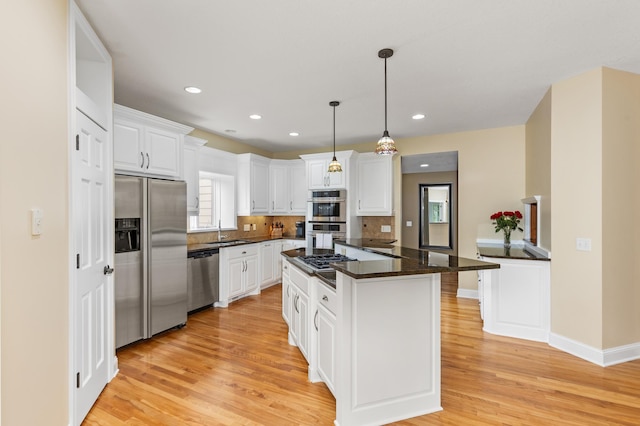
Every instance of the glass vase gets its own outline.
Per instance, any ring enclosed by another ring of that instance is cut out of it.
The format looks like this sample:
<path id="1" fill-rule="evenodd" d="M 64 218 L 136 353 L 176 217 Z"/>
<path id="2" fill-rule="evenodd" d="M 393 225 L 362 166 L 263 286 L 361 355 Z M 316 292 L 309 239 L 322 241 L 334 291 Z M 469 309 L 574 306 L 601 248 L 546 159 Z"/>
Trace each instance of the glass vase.
<path id="1" fill-rule="evenodd" d="M 507 250 L 508 249 L 511 247 L 511 242 L 510 238 L 511 234 L 511 230 L 509 229 L 505 229 L 504 232 L 504 246 Z"/>

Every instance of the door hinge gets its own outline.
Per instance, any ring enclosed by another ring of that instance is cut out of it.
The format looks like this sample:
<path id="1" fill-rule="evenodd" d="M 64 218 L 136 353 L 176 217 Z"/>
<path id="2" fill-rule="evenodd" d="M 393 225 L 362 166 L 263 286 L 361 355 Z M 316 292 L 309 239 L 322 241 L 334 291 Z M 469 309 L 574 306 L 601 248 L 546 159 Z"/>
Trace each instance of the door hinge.
<path id="1" fill-rule="evenodd" d="M 76 269 L 80 269 L 80 255 L 79 252 L 76 256 Z"/>
<path id="2" fill-rule="evenodd" d="M 79 134 L 77 134 L 76 137 L 76 150 L 79 151 Z"/>
<path id="3" fill-rule="evenodd" d="M 80 372 L 77 372 L 76 377 L 76 387 L 79 388 L 80 388 Z"/>

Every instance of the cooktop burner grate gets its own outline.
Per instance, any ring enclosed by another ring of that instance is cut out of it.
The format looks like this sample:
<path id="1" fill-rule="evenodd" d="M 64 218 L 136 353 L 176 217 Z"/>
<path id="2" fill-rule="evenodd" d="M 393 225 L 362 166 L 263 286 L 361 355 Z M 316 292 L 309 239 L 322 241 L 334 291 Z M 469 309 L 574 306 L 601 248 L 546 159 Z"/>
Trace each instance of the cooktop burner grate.
<path id="1" fill-rule="evenodd" d="M 329 270 L 333 269 L 328 264 L 338 262 L 352 261 L 357 260 L 340 254 L 324 254 L 322 255 L 317 255 L 303 256 L 297 257 L 298 260 L 306 264 L 312 268 L 316 270 Z"/>

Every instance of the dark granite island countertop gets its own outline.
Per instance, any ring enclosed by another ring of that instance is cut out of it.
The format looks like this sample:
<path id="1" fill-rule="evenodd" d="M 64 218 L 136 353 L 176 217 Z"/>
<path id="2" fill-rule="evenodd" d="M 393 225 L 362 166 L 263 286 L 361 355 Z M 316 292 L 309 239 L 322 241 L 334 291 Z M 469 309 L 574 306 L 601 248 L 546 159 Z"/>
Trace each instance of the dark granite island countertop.
<path id="1" fill-rule="evenodd" d="M 375 260 L 344 262 L 335 263 L 331 265 L 335 270 L 357 279 L 425 274 L 491 269 L 497 269 L 501 265 L 492 263 L 425 250 L 412 249 L 393 245 L 383 240 L 347 239 L 345 240 L 336 240 L 336 243 L 356 248 L 389 257 L 389 260 Z"/>

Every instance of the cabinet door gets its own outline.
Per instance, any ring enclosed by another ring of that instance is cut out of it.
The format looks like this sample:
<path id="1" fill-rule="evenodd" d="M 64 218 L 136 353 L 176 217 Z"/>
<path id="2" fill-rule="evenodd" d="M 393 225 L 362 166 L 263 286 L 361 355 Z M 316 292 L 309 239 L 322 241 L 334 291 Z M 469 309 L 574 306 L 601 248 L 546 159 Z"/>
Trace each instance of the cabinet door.
<path id="1" fill-rule="evenodd" d="M 229 298 L 233 298 L 240 295 L 244 293 L 244 275 L 245 267 L 244 258 L 237 258 L 229 260 L 228 264 L 229 290 Z"/>
<path id="2" fill-rule="evenodd" d="M 309 361 L 309 338 L 310 334 L 309 325 L 309 298 L 302 291 L 298 292 L 297 307 L 298 333 L 297 339 L 299 348 L 305 358 Z"/>
<path id="3" fill-rule="evenodd" d="M 282 289 L 282 315 L 285 322 L 291 328 L 291 313 L 292 303 L 291 284 L 288 278 L 283 276 Z"/>
<path id="4" fill-rule="evenodd" d="M 251 210 L 252 214 L 268 214 L 269 210 L 269 168 L 268 163 L 264 163 L 256 161 L 251 161 Z"/>
<path id="5" fill-rule="evenodd" d="M 275 252 L 273 243 L 269 242 L 261 243 L 260 251 L 261 259 L 261 269 L 260 273 L 261 281 L 261 285 L 264 286 L 273 283 L 275 278 L 274 261 Z M 279 252 L 277 256 L 280 257 Z"/>
<path id="6" fill-rule="evenodd" d="M 392 215 L 392 184 L 393 180 L 392 171 L 392 160 L 390 156 L 380 156 L 373 154 L 361 154 L 358 159 L 358 165 L 357 192 L 358 202 L 356 209 L 358 215 L 369 216 L 381 215 L 386 216 Z"/>
<path id="7" fill-rule="evenodd" d="M 114 124 L 113 148 L 114 164 L 115 171 L 132 172 L 139 174 L 143 172 L 146 165 L 146 161 L 144 143 L 144 127 L 128 121 L 116 120 Z"/>
<path id="8" fill-rule="evenodd" d="M 315 325 L 318 331 L 318 372 L 334 395 L 335 391 L 334 385 L 335 381 L 335 363 L 336 317 L 319 303 L 318 308 L 318 312 Z"/>
<path id="9" fill-rule="evenodd" d="M 181 174 L 182 154 L 183 147 L 181 135 L 154 128 L 147 128 L 145 136 L 146 144 L 146 151 L 145 155 L 147 163 L 145 167 L 145 172 L 150 174 L 176 178 L 180 178 Z"/>
<path id="10" fill-rule="evenodd" d="M 273 245 L 273 266 L 274 276 L 273 278 L 274 282 L 280 281 L 282 277 L 282 258 L 281 254 L 283 246 L 283 240 L 277 240 L 272 243 Z"/>
<path id="11" fill-rule="evenodd" d="M 289 186 L 289 211 L 291 214 L 304 215 L 306 214 L 308 193 L 307 182 L 305 178 L 305 169 L 304 164 L 300 159 L 300 164 L 293 165 L 289 170 L 289 180 L 288 184 Z"/>
<path id="12" fill-rule="evenodd" d="M 271 165 L 269 169 L 270 171 L 270 213 L 276 213 L 285 214 L 289 213 L 289 186 L 287 181 L 288 175 L 288 170 L 286 166 L 282 165 Z"/>
<path id="13" fill-rule="evenodd" d="M 309 160 L 307 163 L 307 181 L 309 189 L 322 189 L 326 188 L 328 184 L 327 177 L 327 173 L 328 163 L 323 160 Z"/>
<path id="14" fill-rule="evenodd" d="M 246 294 L 257 289 L 259 285 L 259 261 L 257 255 L 245 257 L 245 284 L 244 286 Z"/>

